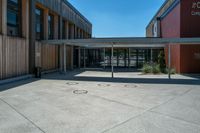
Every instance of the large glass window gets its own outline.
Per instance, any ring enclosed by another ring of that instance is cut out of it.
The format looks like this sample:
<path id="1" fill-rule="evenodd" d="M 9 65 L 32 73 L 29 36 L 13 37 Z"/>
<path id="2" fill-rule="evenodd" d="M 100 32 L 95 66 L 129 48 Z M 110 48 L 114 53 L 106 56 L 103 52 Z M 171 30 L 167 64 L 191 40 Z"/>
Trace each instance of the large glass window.
<path id="1" fill-rule="evenodd" d="M 36 8 L 35 12 L 36 16 L 36 27 L 35 25 L 36 31 L 36 39 L 39 40 L 43 39 L 43 11 L 41 9 L 37 8 Z"/>
<path id="2" fill-rule="evenodd" d="M 53 33 L 54 29 L 53 31 L 54 28 L 54 24 L 53 22 L 54 18 L 53 15 L 49 14 L 48 19 L 48 39 L 53 39 L 54 34 Z"/>
<path id="3" fill-rule="evenodd" d="M 7 34 L 13 36 L 20 36 L 21 28 L 20 30 L 21 26 L 21 9 L 20 11 L 21 5 L 21 0 L 7 0 Z"/>
<path id="4" fill-rule="evenodd" d="M 65 39 L 66 39 L 66 37 L 67 31 L 66 33 L 67 30 L 66 29 L 65 20 L 63 20 L 62 25 L 62 38 Z"/>

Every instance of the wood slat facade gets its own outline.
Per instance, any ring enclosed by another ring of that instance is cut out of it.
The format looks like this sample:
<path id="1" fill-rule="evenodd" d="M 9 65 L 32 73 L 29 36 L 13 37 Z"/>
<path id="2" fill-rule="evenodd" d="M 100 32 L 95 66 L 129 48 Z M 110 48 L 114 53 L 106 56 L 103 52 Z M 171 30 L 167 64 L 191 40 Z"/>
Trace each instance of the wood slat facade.
<path id="1" fill-rule="evenodd" d="M 8 37 L 0 35 L 0 79 L 4 79 L 8 78 L 15 77 L 23 75 L 28 74 L 29 71 L 28 66 L 28 46 L 28 41 L 25 39 L 12 37 Z"/>
<path id="2" fill-rule="evenodd" d="M 48 15 L 53 13 L 53 22 L 54 26 L 53 30 L 53 39 L 62 38 L 62 34 L 61 30 L 63 28 L 61 24 L 64 19 L 66 27 L 64 36 L 66 40 L 67 39 L 85 38 L 91 37 L 92 31 L 92 24 L 73 7 L 69 2 L 61 0 L 22 0 L 21 7 L 21 18 L 22 16 L 21 25 L 21 32 L 19 37 L 9 36 L 7 34 L 7 0 L 1 0 L 0 3 L 0 80 L 29 74 L 33 74 L 35 67 L 41 67 L 43 71 L 58 69 L 61 67 L 62 62 L 60 62 L 60 54 L 62 54 L 62 46 L 52 45 L 44 45 L 39 42 L 41 41 L 36 41 L 35 28 L 35 11 L 36 7 L 40 7 L 43 11 L 43 24 L 44 22 L 43 32 L 44 40 L 48 40 Z M 66 47 L 67 54 L 66 56 L 67 68 L 73 68 L 73 47 L 69 46 L 70 47 Z M 79 33 L 76 31 L 82 31 Z"/>
<path id="3" fill-rule="evenodd" d="M 37 40 L 35 47 L 36 45 L 36 67 L 41 67 L 43 72 L 44 71 L 45 71 L 57 69 L 59 68 L 59 51 L 58 46 L 52 45 L 43 45 L 39 42 Z"/>
<path id="4" fill-rule="evenodd" d="M 83 16 L 66 0 L 37 0 L 37 2 L 50 9 L 58 14 L 60 14 L 61 13 L 61 9 L 62 9 L 62 16 L 63 18 L 68 20 L 69 21 L 73 22 L 75 25 L 84 30 L 90 34 L 92 33 L 92 24 Z"/>

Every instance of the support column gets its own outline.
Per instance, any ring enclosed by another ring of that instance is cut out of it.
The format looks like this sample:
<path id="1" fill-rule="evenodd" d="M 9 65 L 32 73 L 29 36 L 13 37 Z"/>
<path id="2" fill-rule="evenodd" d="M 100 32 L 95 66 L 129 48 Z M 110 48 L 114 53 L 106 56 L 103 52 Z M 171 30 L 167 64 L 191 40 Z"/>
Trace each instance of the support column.
<path id="1" fill-rule="evenodd" d="M 63 45 L 60 45 L 59 48 L 60 53 L 59 51 L 60 56 L 59 54 L 60 58 L 60 72 L 63 72 L 63 68 L 64 64 L 63 66 L 64 61 L 63 63 L 64 59 L 63 60 L 64 56 L 64 49 Z"/>
<path id="2" fill-rule="evenodd" d="M 116 52 L 117 54 L 117 67 L 119 67 L 119 50 L 118 48 Z"/>
<path id="3" fill-rule="evenodd" d="M 84 68 L 86 68 L 86 56 L 85 58 L 86 54 L 85 51 L 86 53 L 86 49 L 84 47 Z"/>
<path id="4" fill-rule="evenodd" d="M 69 39 L 69 22 L 67 21 L 65 21 L 65 27 L 64 25 L 65 29 L 65 39 Z"/>
<path id="5" fill-rule="evenodd" d="M 36 37 L 35 34 L 35 4 L 36 4 L 35 0 L 30 0 L 29 3 L 29 13 L 30 11 L 29 20 L 29 73 L 34 73 L 35 63 L 35 41 Z M 4 33 L 6 30 L 7 26 L 4 27 Z M 4 0 L 2 1 L 6 1 L 8 0 Z M 5 8 L 8 6 L 3 7 Z M 7 13 L 6 16 L 4 17 L 7 17 Z"/>
<path id="6" fill-rule="evenodd" d="M 64 65 L 64 73 L 66 73 L 66 64 L 67 66 L 66 61 L 66 46 L 65 43 L 63 47 L 65 48 L 63 48 L 64 52 L 64 59 L 63 57 L 64 61 L 63 59 Z"/>
<path id="7" fill-rule="evenodd" d="M 105 63 L 106 65 L 105 58 L 106 54 L 105 56 L 106 52 L 106 49 L 104 48 L 103 52 L 105 52 L 103 54 L 104 58 L 103 56 L 104 62 L 103 68 L 105 69 Z"/>
<path id="8" fill-rule="evenodd" d="M 114 55 L 113 57 L 114 48 L 112 44 L 111 57 L 111 64 L 112 74 L 112 78 L 114 78 L 114 64 L 113 66 L 114 60 L 113 62 Z"/>
<path id="9" fill-rule="evenodd" d="M 75 24 L 74 27 L 74 39 L 77 39 L 77 28 Z"/>
<path id="10" fill-rule="evenodd" d="M 139 68 L 139 50 L 137 48 L 136 53 L 136 67 Z"/>
<path id="11" fill-rule="evenodd" d="M 29 37 L 29 23 L 28 25 L 29 19 L 29 1 L 25 0 L 22 0 L 22 10 L 21 8 L 22 12 L 22 37 L 26 38 L 27 40 Z"/>
<path id="12" fill-rule="evenodd" d="M 151 49 L 151 63 L 153 63 L 153 49 Z"/>
<path id="13" fill-rule="evenodd" d="M 48 17 L 49 13 L 48 9 L 44 9 L 43 12 L 43 16 L 44 28 L 43 26 L 44 30 L 43 28 L 44 32 L 43 31 L 44 34 L 44 40 L 48 40 Z"/>
<path id="14" fill-rule="evenodd" d="M 171 46 L 172 45 L 168 44 L 168 78 L 171 79 Z"/>
<path id="15" fill-rule="evenodd" d="M 1 19 L 1 26 L 2 26 L 1 28 L 1 32 L 3 35 L 7 35 L 7 0 L 1 0 L 2 7 L 1 8 L 1 14 L 2 12 L 1 17 L 2 21 Z"/>
<path id="16" fill-rule="evenodd" d="M 2 0 L 0 2 L 0 33 L 2 33 Z"/>
<path id="17" fill-rule="evenodd" d="M 56 15 L 55 14 L 53 18 L 55 19 L 53 20 L 54 26 L 54 32 L 53 36 L 54 34 L 54 39 L 58 39 L 59 38 L 58 34 L 59 35 L 58 33 L 59 25 L 58 26 L 59 21 L 59 17 Z M 61 25 L 62 27 L 62 24 Z M 62 36 L 62 35 L 61 34 L 61 36 Z"/>
<path id="18" fill-rule="evenodd" d="M 81 68 L 81 47 L 79 47 L 78 50 L 78 67 Z"/>
<path id="19" fill-rule="evenodd" d="M 130 69 L 130 48 L 128 48 L 128 66 Z"/>
<path id="20" fill-rule="evenodd" d="M 74 46 L 71 46 L 71 68 L 73 71 L 74 65 L 74 53 L 73 55 L 74 51 Z"/>

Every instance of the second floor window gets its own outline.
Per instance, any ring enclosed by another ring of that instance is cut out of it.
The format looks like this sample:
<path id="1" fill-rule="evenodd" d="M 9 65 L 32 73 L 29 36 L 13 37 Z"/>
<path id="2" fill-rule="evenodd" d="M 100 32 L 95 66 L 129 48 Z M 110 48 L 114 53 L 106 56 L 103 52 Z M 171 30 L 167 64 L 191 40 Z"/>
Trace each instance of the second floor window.
<path id="1" fill-rule="evenodd" d="M 20 11 L 21 7 L 21 0 L 7 0 L 7 34 L 11 36 L 20 36 L 21 28 L 21 9 Z"/>
<path id="2" fill-rule="evenodd" d="M 53 15 L 49 14 L 48 19 L 48 39 L 53 39 L 54 37 L 53 30 L 54 32 L 54 21 L 53 23 L 54 18 Z"/>
<path id="3" fill-rule="evenodd" d="M 37 8 L 36 9 L 35 13 L 36 15 L 36 27 L 35 25 L 36 31 L 36 40 L 42 40 L 43 38 L 43 13 L 41 9 Z"/>
<path id="4" fill-rule="evenodd" d="M 66 33 L 67 35 L 66 30 L 65 20 L 63 20 L 62 25 L 62 38 L 65 39 L 66 39 Z"/>

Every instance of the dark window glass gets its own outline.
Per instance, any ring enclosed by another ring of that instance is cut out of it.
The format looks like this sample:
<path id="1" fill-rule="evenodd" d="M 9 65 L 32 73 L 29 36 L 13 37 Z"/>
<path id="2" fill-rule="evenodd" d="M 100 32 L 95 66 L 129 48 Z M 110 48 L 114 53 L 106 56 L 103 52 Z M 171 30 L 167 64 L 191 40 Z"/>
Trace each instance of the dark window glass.
<path id="1" fill-rule="evenodd" d="M 54 25 L 53 21 L 54 19 L 53 15 L 49 14 L 48 19 L 48 39 L 53 39 L 54 34 L 53 33 Z"/>
<path id="2" fill-rule="evenodd" d="M 43 39 L 43 13 L 41 9 L 36 8 L 35 12 L 36 16 L 36 27 L 35 25 L 36 31 L 36 39 L 39 40 Z"/>
<path id="3" fill-rule="evenodd" d="M 21 5 L 21 1 L 19 0 L 7 0 L 7 29 L 8 35 L 15 36 L 20 36 L 21 20 L 21 9 L 20 11 L 21 6 L 19 5 Z"/>
<path id="4" fill-rule="evenodd" d="M 66 30 L 65 21 L 63 19 L 62 26 L 62 38 L 65 39 L 66 39 Z"/>

